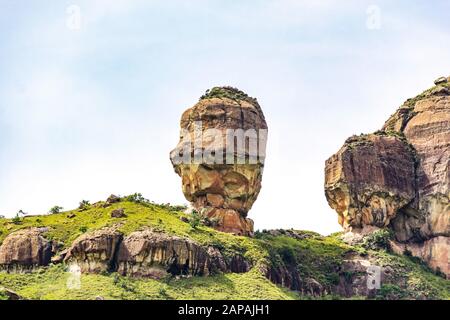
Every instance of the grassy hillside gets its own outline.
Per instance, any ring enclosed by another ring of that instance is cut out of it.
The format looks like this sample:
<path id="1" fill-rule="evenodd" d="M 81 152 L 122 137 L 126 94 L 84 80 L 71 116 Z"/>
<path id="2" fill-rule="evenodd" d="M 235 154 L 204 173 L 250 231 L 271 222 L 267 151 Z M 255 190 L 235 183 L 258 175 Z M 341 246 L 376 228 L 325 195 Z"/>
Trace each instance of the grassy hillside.
<path id="1" fill-rule="evenodd" d="M 83 210 L 76 210 L 54 214 L 16 219 L 0 219 L 0 244 L 8 234 L 19 229 L 30 227 L 49 227 L 47 236 L 67 247 L 81 234 L 107 226 L 117 225 L 125 235 L 148 226 L 171 234 L 192 239 L 203 245 L 211 245 L 220 249 L 224 255 L 240 254 L 253 263 L 252 271 L 240 274 L 228 273 L 208 277 L 168 278 L 163 280 L 135 279 L 115 274 L 81 275 L 81 289 L 69 289 L 67 285 L 69 274 L 64 264 L 53 265 L 25 274 L 10 274 L 0 271 L 0 287 L 6 287 L 29 299 L 94 299 L 99 296 L 108 299 L 305 299 L 310 297 L 281 287 L 270 282 L 261 272 L 261 267 L 269 265 L 275 268 L 282 266 L 293 266 L 304 279 L 313 278 L 326 289 L 328 295 L 320 298 L 340 298 L 336 296 L 330 296 L 333 286 L 337 285 L 342 274 L 339 267 L 344 259 L 351 254 L 368 255 L 381 266 L 390 266 L 397 271 L 393 274 L 399 278 L 391 283 L 384 284 L 377 298 L 388 298 L 403 299 L 423 297 L 445 299 L 450 299 L 450 282 L 435 274 L 421 263 L 410 258 L 389 253 L 385 250 L 365 247 L 352 247 L 342 242 L 337 235 L 324 237 L 312 232 L 304 232 L 296 231 L 297 239 L 292 238 L 287 232 L 281 230 L 277 235 L 260 232 L 253 238 L 239 237 L 216 231 L 201 224 L 194 228 L 188 223 L 180 219 L 189 217 L 177 207 L 153 204 L 142 198 L 133 196 L 105 208 L 102 202 L 88 206 Z M 125 208 L 126 218 L 111 218 L 111 211 L 118 208 Z M 4 298 L 0 291 L 0 299 Z"/>

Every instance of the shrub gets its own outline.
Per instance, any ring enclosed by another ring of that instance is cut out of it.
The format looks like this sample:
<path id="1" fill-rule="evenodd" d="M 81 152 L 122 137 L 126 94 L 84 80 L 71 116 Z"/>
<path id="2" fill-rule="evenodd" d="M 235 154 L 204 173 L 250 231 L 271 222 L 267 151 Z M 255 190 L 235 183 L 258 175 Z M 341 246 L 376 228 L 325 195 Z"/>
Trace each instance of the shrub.
<path id="1" fill-rule="evenodd" d="M 391 231 L 390 231 L 386 229 L 383 229 L 375 231 L 374 232 L 366 236 L 363 240 L 362 244 L 361 244 L 363 248 L 372 250 L 376 250 L 381 249 L 389 251 L 391 249 L 390 246 L 390 241 L 389 241 L 392 237 Z"/>
<path id="2" fill-rule="evenodd" d="M 147 203 L 150 201 L 143 197 L 141 193 L 134 193 L 134 194 L 124 197 L 125 201 L 136 203 Z"/>
<path id="3" fill-rule="evenodd" d="M 53 207 L 49 210 L 49 214 L 56 214 L 60 213 L 63 209 L 64 208 L 59 206 L 55 206 Z"/>
<path id="4" fill-rule="evenodd" d="M 80 232 L 82 233 L 86 233 L 88 229 L 86 226 L 81 226 L 79 229 Z"/>
<path id="5" fill-rule="evenodd" d="M 405 290 L 404 290 L 398 286 L 393 284 L 383 284 L 377 294 L 376 297 L 377 300 L 399 300 L 405 298 L 406 294 Z"/>
<path id="6" fill-rule="evenodd" d="M 89 209 L 90 205 L 90 202 L 87 200 L 82 200 L 79 204 L 78 210 L 83 211 Z"/>
<path id="7" fill-rule="evenodd" d="M 189 223 L 192 228 L 195 229 L 199 226 L 201 221 L 202 217 L 196 210 L 193 210 L 191 214 L 191 218 L 189 219 Z"/>
<path id="8" fill-rule="evenodd" d="M 17 225 L 22 223 L 22 219 L 20 217 L 18 212 L 14 218 L 12 218 L 12 222 Z"/>

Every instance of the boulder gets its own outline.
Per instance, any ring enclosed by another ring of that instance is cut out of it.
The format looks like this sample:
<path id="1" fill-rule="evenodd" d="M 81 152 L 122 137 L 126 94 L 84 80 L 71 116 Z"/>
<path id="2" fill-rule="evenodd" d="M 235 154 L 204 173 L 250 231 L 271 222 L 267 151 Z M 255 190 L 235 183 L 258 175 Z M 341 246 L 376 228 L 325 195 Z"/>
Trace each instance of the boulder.
<path id="1" fill-rule="evenodd" d="M 347 232 L 353 229 L 361 229 L 368 224 L 379 227 L 386 227 L 396 215 L 399 209 L 410 203 L 415 196 L 415 161 L 414 154 L 406 142 L 397 137 L 379 134 L 356 136 L 348 139 L 339 152 L 327 160 L 325 172 L 326 179 L 325 186 L 325 193 L 329 204 L 338 214 L 338 221 Z"/>
<path id="2" fill-rule="evenodd" d="M 118 272 L 123 275 L 161 279 L 168 275 L 196 275 L 201 276 L 208 275 L 217 271 L 226 271 L 226 265 L 220 252 L 211 247 L 206 249 L 191 240 L 181 238 L 150 230 L 144 230 L 135 232 L 126 237 L 120 245 L 117 258 L 118 268 Z"/>
<path id="3" fill-rule="evenodd" d="M 116 209 L 112 211 L 111 212 L 111 217 L 116 218 L 121 218 L 126 217 L 125 210 L 122 208 L 118 208 L 120 209 Z"/>
<path id="4" fill-rule="evenodd" d="M 75 240 L 67 251 L 64 260 L 68 265 L 75 265 L 84 273 L 99 273 L 103 272 L 114 271 L 116 267 L 115 257 L 120 243 L 123 237 L 122 233 L 118 232 L 113 228 L 105 228 L 84 234 Z"/>
<path id="5" fill-rule="evenodd" d="M 338 152 L 325 162 L 325 193 L 329 204 L 338 214 L 338 220 L 346 231 L 358 232 L 369 226 L 393 229 L 396 240 L 403 249 L 421 258 L 434 268 L 438 268 L 448 276 L 448 239 L 450 233 L 450 86 L 449 78 L 439 78 L 434 86 L 413 99 L 409 99 L 387 120 L 382 129 L 374 134 L 350 138 Z"/>
<path id="6" fill-rule="evenodd" d="M 119 202 L 120 202 L 121 198 L 113 194 L 112 194 L 107 198 L 106 203 L 109 204 L 113 204 Z"/>
<path id="7" fill-rule="evenodd" d="M 170 152 L 170 157 L 175 171 L 182 179 L 182 190 L 186 198 L 196 210 L 211 218 L 217 218 L 218 223 L 216 229 L 240 235 L 253 235 L 253 222 L 246 216 L 260 193 L 265 154 L 265 149 L 267 133 L 267 125 L 262 111 L 257 101 L 239 90 L 229 87 L 216 87 L 206 93 L 197 104 L 183 113 L 180 124 L 181 130 L 180 140 L 176 148 Z"/>
<path id="8" fill-rule="evenodd" d="M 36 267 L 49 265 L 52 254 L 52 241 L 45 238 L 45 233 L 49 230 L 46 228 L 30 228 L 14 232 L 7 236 L 0 247 L 0 269 L 8 271 L 25 271 L 30 270 Z"/>

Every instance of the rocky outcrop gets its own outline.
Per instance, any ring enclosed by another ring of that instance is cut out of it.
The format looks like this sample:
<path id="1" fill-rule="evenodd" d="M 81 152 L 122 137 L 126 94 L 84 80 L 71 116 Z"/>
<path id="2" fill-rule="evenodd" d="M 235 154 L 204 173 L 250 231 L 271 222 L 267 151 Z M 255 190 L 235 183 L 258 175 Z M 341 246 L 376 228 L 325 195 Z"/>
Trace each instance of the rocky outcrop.
<path id="1" fill-rule="evenodd" d="M 373 225 L 379 227 L 386 227 L 399 210 L 415 198 L 415 160 L 407 143 L 397 137 L 380 134 L 373 134 L 349 138 L 340 151 L 329 159 L 326 163 L 326 175 L 325 192 L 330 206 L 337 211 L 339 223 L 346 229 L 361 229 L 367 225 Z"/>
<path id="2" fill-rule="evenodd" d="M 391 246 L 394 252 L 398 254 L 409 254 L 419 258 L 428 263 L 430 267 L 443 273 L 448 276 L 450 273 L 450 237 L 438 236 L 422 242 L 412 243 L 391 242 Z"/>
<path id="3" fill-rule="evenodd" d="M 20 272 L 30 270 L 36 267 L 49 265 L 52 254 L 52 242 L 45 238 L 46 228 L 30 228 L 14 232 L 7 236 L 0 247 L 0 269 L 8 271 L 15 271 Z"/>
<path id="4" fill-rule="evenodd" d="M 450 232 L 450 78 L 441 78 L 435 81 L 436 86 L 409 100 L 390 117 L 381 130 L 373 134 L 349 138 L 339 152 L 326 161 L 325 176 L 325 192 L 329 205 L 338 212 L 338 221 L 346 231 L 361 232 L 368 227 L 388 228 L 393 229 L 398 246 L 425 260 L 430 266 L 438 268 L 449 276 L 448 265 L 448 239 Z"/>
<path id="5" fill-rule="evenodd" d="M 183 113 L 180 124 L 181 128 L 180 142 L 170 155 L 175 172 L 182 178 L 182 189 L 185 196 L 200 213 L 216 221 L 216 228 L 221 231 L 242 235 L 251 235 L 253 231 L 253 221 L 247 218 L 247 214 L 257 198 L 261 187 L 267 132 L 267 125 L 262 111 L 257 101 L 236 89 L 228 87 L 214 88 L 205 94 L 197 104 Z"/>
<path id="6" fill-rule="evenodd" d="M 115 228 L 111 227 L 84 234 L 77 239 L 66 252 L 61 252 L 57 257 L 59 262 L 61 254 L 65 256 L 64 261 L 71 267 L 75 266 L 81 273 L 119 272 L 120 274 L 135 277 L 147 277 L 159 279 L 169 276 L 205 276 L 221 272 L 247 272 L 252 264 L 239 255 L 234 255 L 225 259 L 220 250 L 211 246 L 203 246 L 191 240 L 148 229 L 137 231 L 125 236 Z"/>
<path id="7" fill-rule="evenodd" d="M 190 240 L 168 235 L 160 232 L 155 232 L 151 230 L 144 230 L 135 232 L 126 237 L 120 245 L 117 258 L 118 270 L 119 274 L 140 277 L 149 277 L 159 279 L 163 278 L 168 275 L 187 275 L 202 276 L 221 271 L 226 271 L 226 265 L 220 251 L 210 248 L 205 248 Z"/>
<path id="8" fill-rule="evenodd" d="M 64 260 L 67 264 L 76 266 L 84 273 L 98 273 L 111 271 L 115 270 L 116 266 L 115 259 L 118 247 L 123 237 L 122 233 L 118 232 L 113 228 L 106 228 L 85 234 L 76 239 L 68 250 Z"/>

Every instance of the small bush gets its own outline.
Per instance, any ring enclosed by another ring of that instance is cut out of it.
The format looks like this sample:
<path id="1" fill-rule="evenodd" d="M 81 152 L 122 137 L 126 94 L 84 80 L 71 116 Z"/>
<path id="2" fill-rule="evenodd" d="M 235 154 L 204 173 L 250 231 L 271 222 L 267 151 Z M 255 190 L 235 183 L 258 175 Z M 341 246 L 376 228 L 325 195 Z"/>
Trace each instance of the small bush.
<path id="1" fill-rule="evenodd" d="M 404 290 L 398 286 L 393 284 L 383 284 L 377 294 L 376 297 L 377 300 L 399 300 L 405 298 L 406 294 L 405 290 Z"/>
<path id="2" fill-rule="evenodd" d="M 366 236 L 363 240 L 362 244 L 361 244 L 363 248 L 371 250 L 377 250 L 382 249 L 388 251 L 391 249 L 390 246 L 390 241 L 389 241 L 392 237 L 392 235 L 390 231 L 385 229 L 381 229 L 381 230 L 374 231 L 374 232 Z"/>
<path id="3" fill-rule="evenodd" d="M 141 204 L 143 203 L 147 203 L 150 201 L 143 197 L 141 193 L 134 193 L 134 194 L 124 197 L 124 200 L 130 202 Z"/>
<path id="4" fill-rule="evenodd" d="M 81 226 L 79 229 L 80 232 L 82 233 L 86 233 L 88 229 L 86 226 Z"/>
<path id="5" fill-rule="evenodd" d="M 193 210 L 190 217 L 189 222 L 190 226 L 194 229 L 197 229 L 198 225 L 199 226 L 202 219 L 202 216 L 195 210 Z"/>
<path id="6" fill-rule="evenodd" d="M 78 209 L 81 211 L 85 211 L 85 210 L 89 209 L 90 205 L 90 202 L 87 200 L 82 200 L 79 204 L 79 205 Z"/>
<path id="7" fill-rule="evenodd" d="M 12 218 L 12 223 L 16 224 L 17 225 L 21 224 L 22 223 L 22 219 L 19 215 L 19 213 L 17 213 L 15 217 Z"/>
<path id="8" fill-rule="evenodd" d="M 49 210 L 49 214 L 56 214 L 60 213 L 63 209 L 64 208 L 59 206 L 55 206 L 53 207 Z"/>

